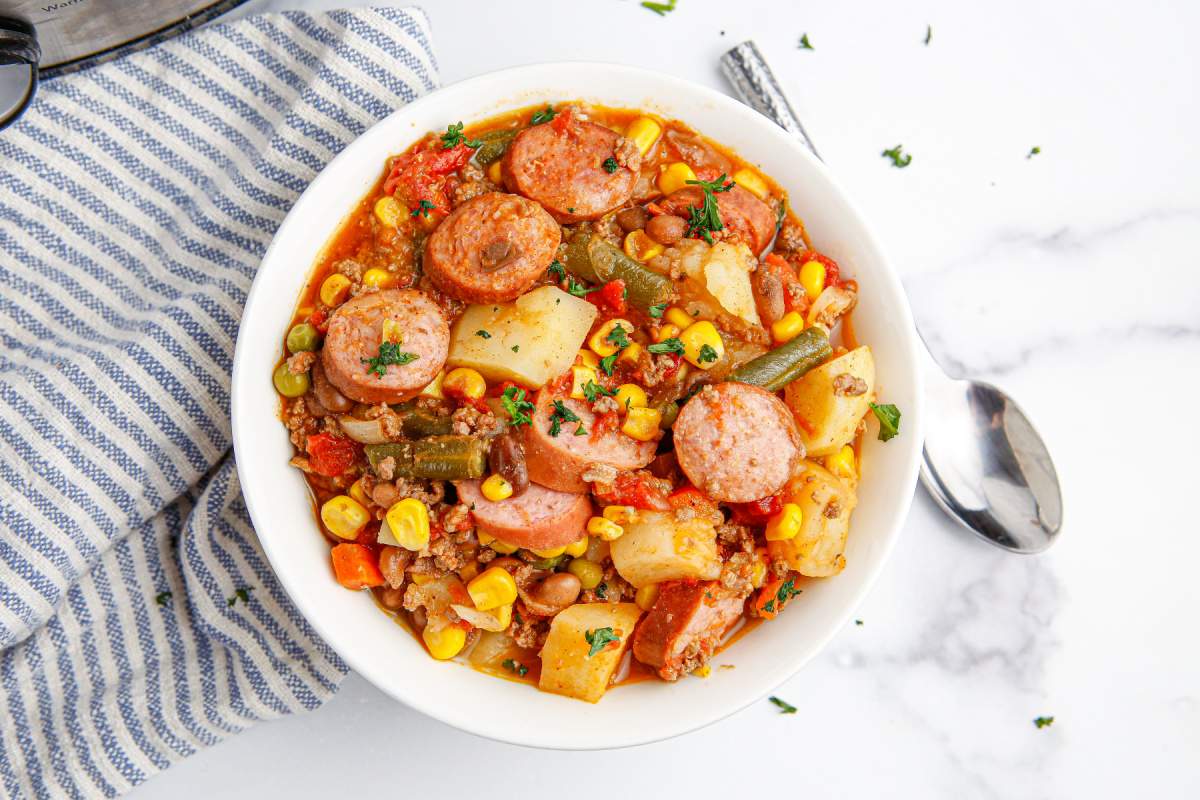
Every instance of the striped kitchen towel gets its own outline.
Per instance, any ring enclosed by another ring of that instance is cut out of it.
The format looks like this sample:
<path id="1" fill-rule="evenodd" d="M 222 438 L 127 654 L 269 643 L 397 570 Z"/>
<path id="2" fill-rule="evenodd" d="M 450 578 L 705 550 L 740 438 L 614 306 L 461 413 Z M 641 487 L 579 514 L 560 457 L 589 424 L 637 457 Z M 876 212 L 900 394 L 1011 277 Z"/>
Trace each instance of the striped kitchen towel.
<path id="1" fill-rule="evenodd" d="M 391 9 L 260 16 L 213 26 L 87 71 L 48 81 L 20 123 L 0 133 L 0 696 L 0 795 L 16 798 L 115 797 L 181 758 L 261 720 L 316 707 L 334 693 L 347 668 L 296 611 L 269 569 L 242 501 L 230 448 L 230 375 L 239 316 L 257 266 L 278 224 L 316 172 L 365 128 L 438 84 L 427 19 L 418 9 Z"/>

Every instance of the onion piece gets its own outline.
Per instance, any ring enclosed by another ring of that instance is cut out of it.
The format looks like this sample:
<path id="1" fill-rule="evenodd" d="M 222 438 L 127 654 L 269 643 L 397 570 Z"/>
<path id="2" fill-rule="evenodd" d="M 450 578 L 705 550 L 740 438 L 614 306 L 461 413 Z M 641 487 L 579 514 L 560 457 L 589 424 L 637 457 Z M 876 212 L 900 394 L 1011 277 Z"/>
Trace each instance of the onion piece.
<path id="1" fill-rule="evenodd" d="M 506 630 L 511 623 L 511 606 L 508 613 L 502 613 L 500 608 L 488 611 L 481 611 L 466 605 L 453 604 L 449 607 L 461 618 L 475 627 L 485 631 L 498 632 Z"/>
<path id="2" fill-rule="evenodd" d="M 349 438 L 363 444 L 382 444 L 391 441 L 384 433 L 380 419 L 364 420 L 344 415 L 337 418 L 340 426 Z"/>
<path id="3" fill-rule="evenodd" d="M 815 323 L 822 324 L 827 328 L 831 329 L 839 317 L 849 312 L 855 305 L 857 301 L 857 294 L 841 287 L 830 286 L 825 288 L 814 302 L 808 314 L 807 323 L 810 327 Z"/>

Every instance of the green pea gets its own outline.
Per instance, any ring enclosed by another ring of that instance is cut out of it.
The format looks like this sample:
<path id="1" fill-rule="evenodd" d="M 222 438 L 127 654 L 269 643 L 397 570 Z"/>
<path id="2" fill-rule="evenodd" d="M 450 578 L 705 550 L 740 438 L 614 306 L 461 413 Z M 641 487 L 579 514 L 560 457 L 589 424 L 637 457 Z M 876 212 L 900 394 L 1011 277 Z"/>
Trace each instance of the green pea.
<path id="1" fill-rule="evenodd" d="M 292 373 L 284 362 L 277 367 L 273 375 L 273 382 L 278 392 L 284 396 L 290 398 L 298 397 L 306 393 L 311 382 L 307 372 L 298 374 Z"/>
<path id="2" fill-rule="evenodd" d="M 293 353 L 305 351 L 315 351 L 319 345 L 319 335 L 315 327 L 308 323 L 299 323 L 291 328 L 286 338 L 286 344 L 289 351 Z"/>
<path id="3" fill-rule="evenodd" d="M 567 571 L 579 578 L 583 589 L 595 589 L 603 579 L 603 568 L 595 562 L 581 558 L 575 558 L 568 564 Z"/>

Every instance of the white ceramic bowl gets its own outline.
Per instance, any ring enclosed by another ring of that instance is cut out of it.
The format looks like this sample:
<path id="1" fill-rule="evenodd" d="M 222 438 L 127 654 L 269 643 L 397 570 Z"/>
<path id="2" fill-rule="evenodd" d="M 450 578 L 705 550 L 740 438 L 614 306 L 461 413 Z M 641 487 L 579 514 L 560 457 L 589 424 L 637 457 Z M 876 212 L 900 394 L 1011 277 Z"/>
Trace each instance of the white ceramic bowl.
<path id="1" fill-rule="evenodd" d="M 391 696 L 428 715 L 477 735 L 529 746 L 574 749 L 607 748 L 646 743 L 690 731 L 727 716 L 762 697 L 804 666 L 846 622 L 884 565 L 904 521 L 914 489 L 921 443 L 922 404 L 915 331 L 903 288 L 856 210 L 820 163 L 784 131 L 748 107 L 710 89 L 663 74 L 623 66 L 595 63 L 554 63 L 510 69 L 448 86 L 393 113 L 354 141 L 314 180 L 282 223 L 260 267 L 241 321 L 233 377 L 233 432 L 241 485 L 261 542 L 285 589 L 314 627 L 353 669 Z M 436 662 L 364 594 L 345 591 L 332 578 L 326 542 L 316 528 L 302 474 L 286 465 L 293 452 L 279 419 L 270 374 L 280 355 L 280 342 L 315 258 L 345 217 L 377 179 L 387 157 L 402 150 L 425 133 L 463 119 L 469 123 L 518 106 L 574 99 L 645 109 L 684 122 L 756 163 L 784 187 L 817 248 L 835 258 L 862 287 L 854 322 L 858 337 L 874 349 L 882 397 L 903 409 L 902 434 L 884 445 L 872 437 L 865 444 L 859 504 L 854 516 L 842 574 L 812 583 L 782 616 L 747 635 L 713 660 L 736 665 L 736 670 L 714 670 L 706 681 L 688 677 L 673 684 L 651 681 L 615 688 L 595 705 L 539 692 L 528 686 L 487 676 L 461 664 Z"/>

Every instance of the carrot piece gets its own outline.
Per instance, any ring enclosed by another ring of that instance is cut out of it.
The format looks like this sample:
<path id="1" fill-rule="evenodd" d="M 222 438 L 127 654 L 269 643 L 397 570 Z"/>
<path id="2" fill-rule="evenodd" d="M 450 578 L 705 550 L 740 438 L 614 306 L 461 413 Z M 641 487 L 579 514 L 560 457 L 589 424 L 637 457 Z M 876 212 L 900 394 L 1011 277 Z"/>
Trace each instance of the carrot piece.
<path id="1" fill-rule="evenodd" d="M 384 583 L 383 575 L 379 569 L 375 555 L 371 548 L 355 543 L 342 543 L 332 548 L 331 553 L 333 567 L 336 579 L 343 587 L 353 590 L 379 586 Z"/>
<path id="2" fill-rule="evenodd" d="M 786 604 L 794 597 L 802 591 L 795 586 L 796 575 L 792 573 L 785 579 L 774 579 L 766 582 L 755 597 L 754 606 L 759 615 L 765 619 L 773 619 L 781 612 Z"/>

